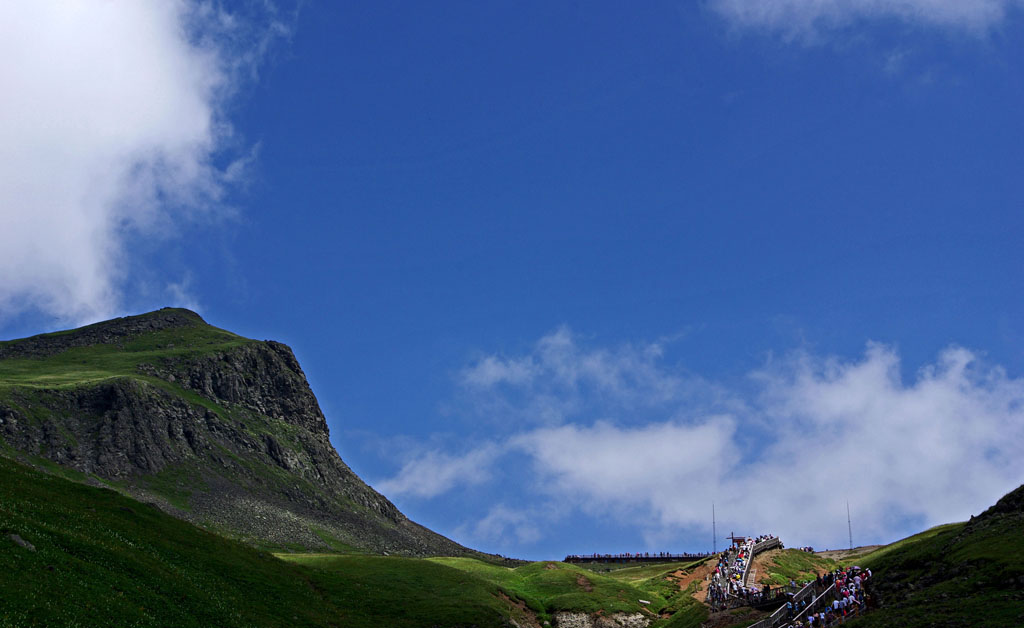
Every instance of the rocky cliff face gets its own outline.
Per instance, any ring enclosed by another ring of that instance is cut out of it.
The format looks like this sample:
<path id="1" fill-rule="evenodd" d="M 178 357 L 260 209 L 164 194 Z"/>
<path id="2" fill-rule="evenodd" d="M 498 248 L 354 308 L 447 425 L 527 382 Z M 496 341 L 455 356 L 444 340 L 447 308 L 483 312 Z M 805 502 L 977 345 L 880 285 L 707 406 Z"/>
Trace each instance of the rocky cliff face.
<path id="1" fill-rule="evenodd" d="M 292 351 L 282 343 L 251 341 L 206 325 L 196 314 L 183 310 L 163 310 L 146 315 L 114 320 L 80 329 L 0 344 L 0 434 L 9 454 L 42 458 L 111 484 L 193 522 L 257 543 L 308 548 L 358 549 L 412 555 L 460 555 L 469 550 L 408 520 L 392 503 L 361 481 L 342 460 L 330 442 L 327 423 Z"/>

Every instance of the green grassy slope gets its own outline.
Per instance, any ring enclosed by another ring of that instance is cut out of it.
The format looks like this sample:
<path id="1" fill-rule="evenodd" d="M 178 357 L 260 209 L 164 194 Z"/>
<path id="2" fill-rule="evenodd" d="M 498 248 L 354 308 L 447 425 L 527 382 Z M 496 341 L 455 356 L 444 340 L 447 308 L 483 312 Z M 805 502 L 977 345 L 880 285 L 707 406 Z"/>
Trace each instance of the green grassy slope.
<path id="1" fill-rule="evenodd" d="M 155 312 L 107 321 L 77 329 L 0 342 L 0 453 L 69 477 L 61 468 L 90 476 L 73 478 L 106 485 L 135 498 L 153 502 L 166 511 L 205 528 L 268 549 L 354 551 L 414 555 L 480 555 L 407 520 L 394 505 L 359 479 L 337 454 L 329 439 L 327 423 L 294 355 L 284 344 L 247 339 L 205 323 L 195 312 L 166 307 Z"/>
<path id="2" fill-rule="evenodd" d="M 581 567 L 560 562 L 536 562 L 513 569 L 486 564 L 470 558 L 434 558 L 430 561 L 456 568 L 496 583 L 510 596 L 523 600 L 530 608 L 547 615 L 560 611 L 603 612 L 607 613 L 624 612 L 633 613 L 645 607 L 638 602 L 642 599 L 650 601 L 649 609 L 656 612 L 668 603 L 661 595 L 649 589 L 642 589 L 620 580 L 587 571 Z"/>
<path id="3" fill-rule="evenodd" d="M 977 626 L 1012 627 L 1024 626 L 1024 509 L 1024 486 L 1001 500 L 1000 504 L 1015 502 L 1003 512 L 988 512 L 969 522 L 939 526 L 889 545 L 856 560 L 858 564 L 871 568 L 874 573 L 875 593 L 883 607 L 850 625 L 911 628 L 930 626 L 944 627 Z"/>
<path id="4" fill-rule="evenodd" d="M 468 558 L 418 559 L 364 555 L 310 554 L 282 555 L 285 560 L 244 544 L 223 538 L 108 489 L 90 487 L 0 457 L 0 628 L 38 626 L 344 626 L 349 627 L 504 626 L 507 618 L 533 615 L 544 621 L 560 610 L 613 613 L 641 611 L 640 599 L 649 600 L 652 611 L 679 610 L 671 620 L 656 620 L 654 627 L 697 626 L 705 615 L 703 608 L 670 582 L 653 577 L 636 585 L 561 563 L 534 563 L 511 569 Z M 12 535 L 32 544 L 33 550 L 17 544 Z"/>
<path id="5" fill-rule="evenodd" d="M 429 626 L 499 626 L 507 614 L 496 585 L 465 572 L 423 560 L 351 555 L 328 571 L 291 564 L 240 543 L 221 538 L 110 490 L 88 487 L 0 458 L 0 627 L 53 626 Z M 12 541 L 12 533 L 35 547 L 33 551 Z"/>
<path id="6" fill-rule="evenodd" d="M 773 557 L 771 562 L 766 568 L 768 581 L 773 587 L 787 585 L 791 579 L 801 583 L 814 579 L 818 573 L 836 568 L 837 563 L 830 559 L 797 549 L 784 549 Z M 763 582 L 766 574 L 759 574 L 758 580 Z"/>
<path id="7" fill-rule="evenodd" d="M 680 569 L 686 569 L 694 567 L 704 561 L 680 562 L 650 563 L 636 565 L 617 563 L 585 563 L 577 565 L 583 569 L 604 573 L 610 577 L 629 582 L 637 582 Z"/>
<path id="8" fill-rule="evenodd" d="M 72 348 L 50 355 L 11 356 L 0 361 L 0 395 L 7 388 L 15 386 L 43 387 L 50 388 L 93 383 L 114 377 L 132 377 L 160 385 L 167 385 L 163 380 L 141 374 L 138 369 L 139 365 L 154 363 L 163 358 L 178 357 L 192 357 L 229 350 L 254 341 L 205 324 L 198 324 L 148 332 L 137 337 L 129 337 L 118 343 L 100 343 Z M 15 345 L 62 336 L 88 329 L 88 328 L 45 334 L 27 339 L 0 342 L 0 349 L 12 349 Z M 173 387 L 178 394 L 185 391 L 177 387 Z"/>
<path id="9" fill-rule="evenodd" d="M 535 612 L 540 620 L 548 619 L 560 611 L 644 613 L 652 621 L 651 628 L 698 628 L 708 615 L 707 608 L 692 597 L 698 583 L 694 583 L 684 590 L 679 589 L 677 580 L 668 576 L 679 569 L 692 569 L 702 562 L 660 565 L 642 565 L 633 570 L 619 570 L 606 575 L 596 574 L 580 566 L 557 562 L 537 562 L 513 569 L 487 564 L 468 558 L 432 558 L 431 561 L 454 567 L 498 584 L 507 595 L 522 601 Z M 648 601 L 650 605 L 640 605 L 640 599 Z"/>
<path id="10" fill-rule="evenodd" d="M 918 544 L 932 540 L 937 536 L 946 532 L 962 530 L 964 523 L 950 523 L 936 526 L 908 537 L 880 547 L 870 552 L 845 558 L 841 562 L 845 565 L 860 565 L 867 566 L 877 564 L 885 557 L 896 552 Z M 925 543 L 919 547 L 929 547 L 929 544 Z"/>

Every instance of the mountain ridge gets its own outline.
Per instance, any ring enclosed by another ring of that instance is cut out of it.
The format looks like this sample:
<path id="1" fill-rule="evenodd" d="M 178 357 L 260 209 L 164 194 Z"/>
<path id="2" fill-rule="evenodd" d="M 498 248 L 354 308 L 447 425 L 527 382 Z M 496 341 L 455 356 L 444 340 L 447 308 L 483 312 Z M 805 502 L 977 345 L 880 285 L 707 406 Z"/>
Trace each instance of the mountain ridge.
<path id="1" fill-rule="evenodd" d="M 330 442 L 327 422 L 292 350 L 282 343 L 248 339 L 211 326 L 191 310 L 167 308 L 150 313 L 110 320 L 80 328 L 0 343 L 0 437 L 8 455 L 51 461 L 101 483 L 107 483 L 182 518 L 257 545 L 415 555 L 474 555 L 478 554 L 409 520 L 386 498 L 364 483 L 345 463 Z"/>

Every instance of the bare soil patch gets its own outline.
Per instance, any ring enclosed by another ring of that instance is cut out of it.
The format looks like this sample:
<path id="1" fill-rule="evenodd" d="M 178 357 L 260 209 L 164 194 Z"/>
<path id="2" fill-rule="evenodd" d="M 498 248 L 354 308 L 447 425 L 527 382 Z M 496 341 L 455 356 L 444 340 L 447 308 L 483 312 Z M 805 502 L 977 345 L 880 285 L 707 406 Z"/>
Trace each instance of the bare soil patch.
<path id="1" fill-rule="evenodd" d="M 704 581 L 714 570 L 716 564 L 713 560 L 708 560 L 690 571 L 677 570 L 669 574 L 665 579 L 675 582 L 680 590 L 685 590 L 689 585 L 695 581 Z M 692 596 L 699 601 L 704 602 L 706 597 L 706 587 L 701 587 Z"/>
<path id="2" fill-rule="evenodd" d="M 768 579 L 771 569 L 774 563 L 774 559 L 783 551 L 779 549 L 773 549 L 768 551 L 757 554 L 753 559 L 751 570 L 756 572 L 756 579 L 755 584 L 760 585 L 765 584 Z"/>
<path id="3" fill-rule="evenodd" d="M 522 600 L 516 600 L 511 598 L 503 592 L 499 592 L 496 596 L 509 605 L 510 611 L 510 615 L 514 621 L 516 626 L 523 628 L 527 626 L 530 628 L 543 628 L 538 619 L 535 612 L 526 605 Z"/>

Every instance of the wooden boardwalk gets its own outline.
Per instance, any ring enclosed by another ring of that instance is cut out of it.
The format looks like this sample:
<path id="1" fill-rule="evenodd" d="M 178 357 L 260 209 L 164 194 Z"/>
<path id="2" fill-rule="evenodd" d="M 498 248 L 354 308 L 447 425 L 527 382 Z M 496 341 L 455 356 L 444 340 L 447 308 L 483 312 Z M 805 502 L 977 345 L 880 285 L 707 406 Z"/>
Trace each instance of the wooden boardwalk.
<path id="1" fill-rule="evenodd" d="M 573 555 L 566 556 L 564 562 L 573 564 L 590 563 L 646 563 L 644 564 L 679 562 L 693 562 L 709 557 L 711 553 L 681 554 L 663 554 L 607 554 Z"/>

